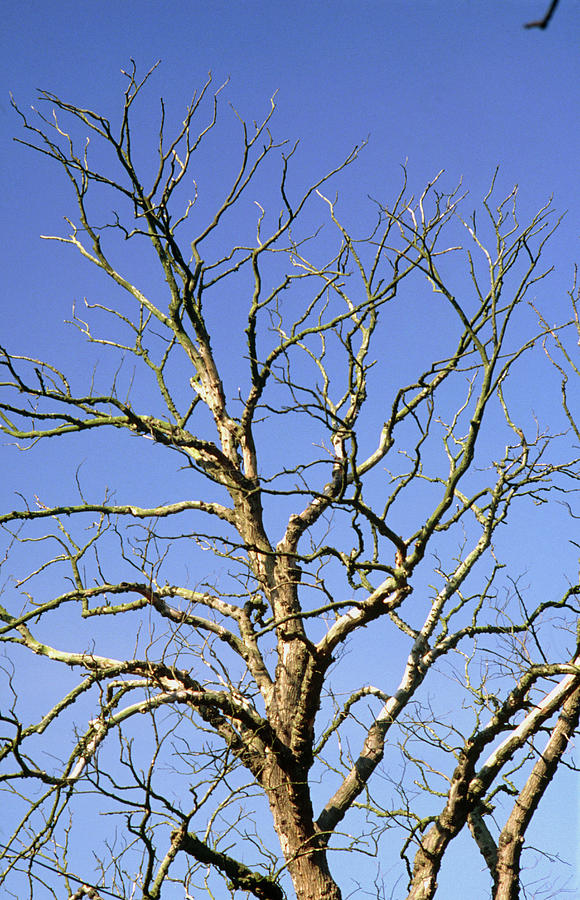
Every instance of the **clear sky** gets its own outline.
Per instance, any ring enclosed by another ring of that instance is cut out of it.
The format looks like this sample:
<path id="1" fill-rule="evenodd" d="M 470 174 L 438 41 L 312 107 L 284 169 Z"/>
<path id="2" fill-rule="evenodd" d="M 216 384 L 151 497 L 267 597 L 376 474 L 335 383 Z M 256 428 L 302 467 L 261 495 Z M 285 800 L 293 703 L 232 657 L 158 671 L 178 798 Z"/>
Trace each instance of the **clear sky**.
<path id="1" fill-rule="evenodd" d="M 579 236 L 580 2 L 563 0 L 548 30 L 524 30 L 523 23 L 542 16 L 550 0 L 299 0 L 293 2 L 246 0 L 49 0 L 5 1 L 1 27 L 0 168 L 2 175 L 2 331 L 0 343 L 48 356 L 60 347 L 62 320 L 69 316 L 72 300 L 86 294 L 87 270 L 77 261 L 38 239 L 40 234 L 61 231 L 62 216 L 72 211 L 72 201 L 63 180 L 10 140 L 20 126 L 9 104 L 9 91 L 24 109 L 34 102 L 36 88 L 44 88 L 82 105 L 113 112 L 124 85 L 119 72 L 134 59 L 141 72 L 162 60 L 151 92 L 152 104 L 161 94 L 178 110 L 211 69 L 217 84 L 230 76 L 229 98 L 245 117 L 258 119 L 277 90 L 276 135 L 302 140 L 298 166 L 312 177 L 345 157 L 354 145 L 369 137 L 368 145 L 345 187 L 349 202 L 370 195 L 392 196 L 400 182 L 400 167 L 407 159 L 411 183 L 419 189 L 442 168 L 450 185 L 461 178 L 477 204 L 498 164 L 502 185 L 519 184 L 523 216 L 553 194 L 557 211 L 569 211 L 553 244 L 557 270 L 551 285 L 560 311 L 569 285 L 573 262 L 580 260 Z M 468 897 L 459 869 L 440 892 L 445 898 Z M 14 473 L 17 485 L 26 477 L 25 465 Z M 557 807 L 546 802 L 546 822 Z"/>

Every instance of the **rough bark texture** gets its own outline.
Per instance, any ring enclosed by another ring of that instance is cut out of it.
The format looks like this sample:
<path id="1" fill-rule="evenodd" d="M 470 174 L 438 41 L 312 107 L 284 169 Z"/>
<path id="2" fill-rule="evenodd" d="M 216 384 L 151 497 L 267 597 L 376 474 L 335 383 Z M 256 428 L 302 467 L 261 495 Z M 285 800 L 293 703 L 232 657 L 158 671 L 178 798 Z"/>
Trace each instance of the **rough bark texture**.
<path id="1" fill-rule="evenodd" d="M 319 837 L 313 826 L 312 808 L 306 783 L 299 784 L 296 780 L 297 772 L 293 777 L 283 771 L 277 766 L 271 766 L 267 774 L 267 785 L 265 785 L 276 830 L 280 840 L 282 851 L 292 878 L 298 900 L 341 900 L 341 891 L 330 874 L 325 848 L 320 845 Z"/>

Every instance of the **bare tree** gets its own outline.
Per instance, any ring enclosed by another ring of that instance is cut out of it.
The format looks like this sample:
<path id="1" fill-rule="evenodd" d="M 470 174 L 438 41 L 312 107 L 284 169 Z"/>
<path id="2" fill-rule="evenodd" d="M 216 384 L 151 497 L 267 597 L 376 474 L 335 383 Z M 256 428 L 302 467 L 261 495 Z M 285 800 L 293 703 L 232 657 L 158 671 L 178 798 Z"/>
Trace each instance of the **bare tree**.
<path id="1" fill-rule="evenodd" d="M 224 889 L 261 898 L 340 899 L 332 851 L 384 854 L 385 841 L 397 833 L 411 898 L 433 898 L 443 857 L 456 836 L 470 828 L 490 868 L 496 897 L 517 897 L 520 869 L 506 848 L 523 834 L 540 798 L 528 800 L 527 785 L 552 781 L 577 723 L 580 680 L 575 637 L 580 585 L 550 596 L 525 595 L 503 557 L 500 530 L 515 504 L 545 504 L 576 465 L 561 453 L 561 440 L 511 408 L 509 388 L 554 330 L 529 315 L 528 294 L 549 272 L 542 255 L 557 223 L 549 202 L 524 225 L 518 220 L 515 189 L 498 201 L 495 179 L 477 214 L 465 215 L 462 191 L 444 191 L 438 175 L 415 200 L 404 181 L 393 203 L 373 202 L 374 226 L 361 237 L 344 219 L 330 183 L 351 166 L 360 150 L 301 190 L 291 172 L 297 147 L 276 142 L 270 131 L 274 102 L 261 122 L 249 125 L 239 117 L 239 166 L 213 209 L 199 179 L 199 159 L 212 164 L 221 90 L 211 93 L 211 79 L 194 96 L 172 138 L 162 102 L 155 161 L 148 159 L 130 118 L 150 74 L 140 81 L 129 70 L 120 123 L 44 92 L 47 114 L 22 118 L 28 146 L 62 167 L 79 207 L 60 243 L 70 244 L 108 279 L 112 301 L 91 302 L 71 320 L 93 351 L 118 357 L 109 374 L 96 372 L 80 387 L 55 364 L 2 349 L 2 431 L 19 446 L 40 453 L 48 440 L 75 442 L 68 454 L 96 459 L 112 447 L 140 474 L 141 496 L 129 497 L 122 481 L 96 498 L 81 468 L 69 495 L 55 503 L 37 492 L 1 516 L 7 547 L 1 621 L 8 703 L 3 707 L 2 780 L 14 825 L 2 848 L 4 889 L 81 897 L 223 896 Z M 59 697 L 36 715 L 35 682 L 51 678 Z M 396 353 L 419 315 L 431 322 L 416 345 Z M 550 728 L 549 750 L 537 757 L 537 743 Z M 94 869 L 83 845 L 90 826 Z"/>

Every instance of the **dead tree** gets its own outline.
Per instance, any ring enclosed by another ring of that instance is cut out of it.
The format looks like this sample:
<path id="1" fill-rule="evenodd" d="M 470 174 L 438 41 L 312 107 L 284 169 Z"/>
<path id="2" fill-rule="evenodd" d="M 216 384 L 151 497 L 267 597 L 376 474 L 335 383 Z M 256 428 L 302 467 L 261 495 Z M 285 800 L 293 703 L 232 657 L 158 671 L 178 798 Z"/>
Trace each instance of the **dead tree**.
<path id="1" fill-rule="evenodd" d="M 332 853 L 336 849 L 382 854 L 381 831 L 398 832 L 409 881 L 407 898 L 433 898 L 444 854 L 455 837 L 470 827 L 487 860 L 501 898 L 504 869 L 515 870 L 506 848 L 538 805 L 524 800 L 529 780 L 551 781 L 576 723 L 580 668 L 565 631 L 576 626 L 579 588 L 524 598 L 495 541 L 515 504 L 545 503 L 574 465 L 554 450 L 555 437 L 513 412 L 509 389 L 550 332 L 546 323 L 526 329 L 527 296 L 550 271 L 542 256 L 556 223 L 549 202 L 524 225 L 518 220 L 515 189 L 498 201 L 495 179 L 477 214 L 467 215 L 461 190 L 445 191 L 439 175 L 414 199 L 404 181 L 393 203 L 374 202 L 372 227 L 359 237 L 343 215 L 332 185 L 356 161 L 360 148 L 304 189 L 297 188 L 296 147 L 277 142 L 270 131 L 274 102 L 261 122 L 249 125 L 238 116 L 239 165 L 212 209 L 197 160 L 215 161 L 220 93 L 208 83 L 193 98 L 172 138 L 162 102 L 155 163 L 147 160 L 131 119 L 146 83 L 129 70 L 119 122 L 44 92 L 44 113 L 22 117 L 25 144 L 62 169 L 76 197 L 77 215 L 54 241 L 69 245 L 101 272 L 109 301 L 90 299 L 72 318 L 90 354 L 117 357 L 110 375 L 68 376 L 59 365 L 2 348 L 1 428 L 10 441 L 30 450 L 31 472 L 47 441 L 68 447 L 66 461 L 115 452 L 119 467 L 113 493 L 80 469 L 69 493 L 54 502 L 50 481 L 1 516 L 7 547 L 0 635 L 7 657 L 0 774 L 14 828 L 3 840 L 1 883 L 22 897 L 43 887 L 50 895 L 156 898 L 227 890 L 265 899 L 339 900 Z M 483 817 L 513 792 L 518 798 L 498 843 Z M 428 688 L 444 671 L 458 675 L 437 709 Z M 34 687 L 48 678 L 59 695 L 38 712 Z M 139 472 L 137 496 L 127 496 L 123 472 Z M 533 756 L 545 729 L 552 729 L 549 755 Z M 82 842 L 91 827 L 92 870 Z"/>

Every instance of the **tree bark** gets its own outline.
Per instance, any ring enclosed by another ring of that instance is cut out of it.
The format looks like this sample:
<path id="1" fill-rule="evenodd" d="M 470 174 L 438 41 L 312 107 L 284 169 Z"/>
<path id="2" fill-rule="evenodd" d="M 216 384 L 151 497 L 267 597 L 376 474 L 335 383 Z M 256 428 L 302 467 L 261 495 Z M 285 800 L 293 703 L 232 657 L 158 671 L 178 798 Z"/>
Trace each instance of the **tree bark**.
<path id="1" fill-rule="evenodd" d="M 520 893 L 520 861 L 525 833 L 543 795 L 551 781 L 570 740 L 580 721 L 580 688 L 577 688 L 565 702 L 560 715 L 544 751 L 537 761 L 519 796 L 499 838 L 498 847 L 497 875 L 493 893 L 493 900 L 518 900 Z"/>
<path id="2" fill-rule="evenodd" d="M 293 883 L 297 898 L 301 900 L 341 900 L 341 891 L 330 873 L 325 849 L 315 828 L 306 771 L 286 771 L 277 762 L 270 762 L 264 775 L 263 785 L 267 793 L 274 824 Z"/>

